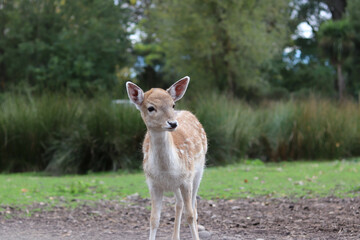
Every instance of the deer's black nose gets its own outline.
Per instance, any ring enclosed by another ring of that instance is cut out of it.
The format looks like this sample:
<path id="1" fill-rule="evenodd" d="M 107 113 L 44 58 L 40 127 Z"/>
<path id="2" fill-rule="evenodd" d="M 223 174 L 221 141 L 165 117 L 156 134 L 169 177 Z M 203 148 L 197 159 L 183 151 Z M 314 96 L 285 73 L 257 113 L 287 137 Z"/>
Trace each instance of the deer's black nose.
<path id="1" fill-rule="evenodd" d="M 172 129 L 175 129 L 178 125 L 177 121 L 167 121 L 167 122 Z"/>

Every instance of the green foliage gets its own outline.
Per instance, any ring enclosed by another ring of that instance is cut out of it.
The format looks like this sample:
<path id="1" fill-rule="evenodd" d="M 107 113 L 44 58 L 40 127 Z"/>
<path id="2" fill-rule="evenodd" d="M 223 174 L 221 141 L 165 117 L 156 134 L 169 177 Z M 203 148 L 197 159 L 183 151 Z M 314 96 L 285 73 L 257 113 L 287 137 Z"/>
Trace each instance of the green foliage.
<path id="1" fill-rule="evenodd" d="M 133 107 L 126 105 L 116 105 L 112 103 L 110 98 L 106 97 L 90 100 L 83 98 L 47 94 L 36 98 L 20 96 L 7 97 L 0 105 L 1 110 L 0 121 L 0 171 L 22 171 L 47 170 L 54 173 L 84 173 L 88 171 L 99 171 L 134 168 L 139 168 L 141 164 L 140 142 L 143 137 L 145 128 L 137 111 Z"/>
<path id="2" fill-rule="evenodd" d="M 335 104 L 328 101 L 319 101 L 315 99 L 311 99 L 303 102 L 291 102 L 280 104 L 275 104 L 267 108 L 268 113 L 263 116 L 267 116 L 263 119 L 264 127 L 264 141 L 268 144 L 267 148 L 271 153 L 270 157 L 274 160 L 279 159 L 285 160 L 290 159 L 308 159 L 337 158 L 355 155 L 357 151 L 352 145 L 359 136 L 353 131 L 359 127 L 359 122 L 354 117 L 353 113 L 358 111 L 358 107 L 356 104 L 348 103 L 337 107 Z"/>
<path id="3" fill-rule="evenodd" d="M 123 67 L 128 63 L 129 57 L 127 50 L 130 45 L 128 39 L 127 24 L 129 17 L 128 11 L 115 4 L 112 0 L 71 1 L 61 0 L 16 0 L 3 2 L 0 9 L 0 15 L 3 21 L 0 21 L 0 70 L 0 77 L 2 90 L 9 85 L 15 85 L 22 81 L 26 81 L 33 86 L 37 86 L 40 90 L 47 89 L 53 90 L 66 89 L 88 92 L 98 89 L 109 88 L 114 85 L 116 78 L 115 72 L 117 67 Z"/>
<path id="4" fill-rule="evenodd" d="M 208 137 L 209 151 L 207 157 L 209 165 L 226 164 L 236 161 L 239 156 L 244 156 L 248 149 L 248 144 L 256 139 L 256 137 L 260 134 L 254 126 L 257 120 L 257 114 L 253 109 L 244 103 L 226 97 L 214 94 L 206 97 L 203 96 L 196 99 L 194 109 L 196 115 L 205 128 Z"/>
<path id="5" fill-rule="evenodd" d="M 280 60 L 275 60 L 275 65 L 271 60 L 269 66 L 263 71 L 271 86 L 269 90 L 270 96 L 277 95 L 288 97 L 288 94 L 277 94 L 277 90 L 286 90 L 298 96 L 308 97 L 311 92 L 319 95 L 334 98 L 336 95 L 334 90 L 339 90 L 339 97 L 343 100 L 343 95 L 347 92 L 355 93 L 357 75 L 351 71 L 357 65 L 349 62 L 349 55 L 358 56 L 353 50 L 354 41 L 353 36 L 354 32 L 351 25 L 351 16 L 349 21 L 347 12 L 355 11 L 352 9 L 357 7 L 356 0 L 352 1 L 340 0 L 333 1 L 317 0 L 309 0 L 307 1 L 292 1 L 290 4 L 292 11 L 289 23 L 292 34 L 288 36 L 288 40 L 286 52 L 293 50 L 290 54 L 286 53 Z M 304 28 L 299 28 L 301 22 L 302 26 L 307 25 L 310 29 L 312 36 L 306 36 L 301 34 Z M 348 77 L 350 74 L 353 78 L 350 86 L 346 86 L 349 82 Z M 330 62 L 334 66 L 329 65 Z M 275 94 L 271 92 L 275 90 Z"/>
<path id="6" fill-rule="evenodd" d="M 332 97 L 335 92 L 333 85 L 333 78 L 334 70 L 330 67 L 317 62 L 313 62 L 306 64 L 302 64 L 300 63 L 291 70 L 287 71 L 284 68 L 284 78 L 287 78 L 288 80 L 284 82 L 284 86 L 292 92 L 298 92 L 305 89 L 310 90 L 319 94 L 323 96 Z"/>
<path id="7" fill-rule="evenodd" d="M 47 147 L 49 147 L 49 142 L 58 132 L 70 127 L 74 118 L 77 116 L 78 106 L 62 96 L 52 96 L 47 94 L 35 99 L 30 96 L 21 96 L 6 94 L 3 99 L 0 105 L 1 112 L 0 119 L 0 124 L 1 128 L 0 133 L 0 170 L 7 171 L 41 170 L 48 164 L 43 160 L 42 155 Z"/>
<path id="8" fill-rule="evenodd" d="M 145 89 L 149 89 L 155 86 L 164 88 L 168 87 L 166 82 L 164 84 L 163 77 L 163 73 L 162 73 L 165 62 L 165 54 L 160 44 L 145 41 L 142 43 L 138 43 L 134 45 L 134 54 L 138 55 L 138 60 L 136 64 L 135 63 L 135 68 L 138 73 L 137 79 L 139 80 L 139 85 Z"/>
<path id="9" fill-rule="evenodd" d="M 139 169 L 142 161 L 141 144 L 146 129 L 138 111 L 131 105 L 124 104 L 114 105 L 108 96 L 99 96 L 91 100 L 78 97 L 46 94 L 41 97 L 19 96 L 6 97 L 0 105 L 0 170 L 4 172 L 46 170 L 54 174 L 73 173 L 86 173 L 90 171 L 104 171 L 122 169 Z M 250 106 L 242 101 L 220 95 L 214 94 L 206 97 L 200 96 L 182 105 L 189 105 L 202 123 L 207 133 L 209 142 L 208 165 L 230 164 L 243 157 L 249 157 L 269 161 L 308 159 L 336 159 L 346 157 L 360 156 L 358 145 L 360 138 L 359 106 L 351 101 L 339 104 L 327 100 L 315 99 L 281 102 L 265 102 L 259 106 Z"/>
<path id="10" fill-rule="evenodd" d="M 343 100 L 344 93 L 346 89 L 346 83 L 342 71 L 343 65 L 345 60 L 349 57 L 352 52 L 353 46 L 353 29 L 347 18 L 342 20 L 334 21 L 328 21 L 322 24 L 320 27 L 318 35 L 320 40 L 319 41 L 319 45 L 324 55 L 329 58 L 331 63 L 336 66 L 338 83 L 339 95 L 340 100 Z"/>
<path id="11" fill-rule="evenodd" d="M 162 65 L 163 60 L 164 56 L 162 55 L 164 55 L 163 51 L 159 45 L 155 44 L 136 44 L 134 47 L 135 54 L 139 55 L 144 57 L 144 60 L 146 64 L 154 67 L 157 65 Z"/>
<path id="12" fill-rule="evenodd" d="M 358 106 L 351 102 L 338 106 L 330 101 L 313 99 L 308 100 L 267 103 L 259 107 L 251 107 L 240 101 L 226 99 L 225 97 L 214 96 L 203 101 L 197 101 L 195 112 L 204 126 L 209 138 L 209 164 L 222 164 L 231 162 L 241 157 L 248 156 L 252 158 L 260 158 L 264 161 L 275 161 L 282 160 L 338 158 L 343 157 L 357 156 L 358 151 L 355 146 L 360 136 L 354 129 L 359 129 L 360 123 L 357 119 Z"/>
<path id="13" fill-rule="evenodd" d="M 166 68 L 168 74 L 177 76 L 190 75 L 195 80 L 194 88 L 199 89 L 215 87 L 219 89 L 243 96 L 247 94 L 257 95 L 262 86 L 258 69 L 259 65 L 281 51 L 287 30 L 286 23 L 288 15 L 288 0 L 270 2 L 249 0 L 243 1 L 225 1 L 173 0 L 171 1 L 155 1 L 155 8 L 151 9 L 150 18 L 152 28 L 149 32 L 154 32 L 166 54 Z"/>
<path id="14" fill-rule="evenodd" d="M 85 173 L 90 170 L 93 171 L 101 171 L 123 169 L 136 169 L 141 167 L 141 146 L 140 144 L 145 132 L 145 127 L 138 112 L 132 106 L 124 105 L 116 105 L 112 104 L 110 99 L 106 97 L 102 99 L 93 100 L 86 104 L 81 115 L 75 119 L 73 127 L 63 132 L 51 142 L 51 146 L 46 150 L 49 157 L 48 171 L 58 173 Z"/>
<path id="15" fill-rule="evenodd" d="M 348 3 L 349 20 L 351 25 L 353 29 L 354 37 L 354 46 L 352 56 L 350 62 L 349 62 L 347 67 L 349 70 L 349 76 L 348 80 L 350 92 L 359 96 L 357 97 L 360 97 L 360 83 L 359 79 L 360 73 L 360 1 L 358 0 L 349 0 Z"/>
<path id="16" fill-rule="evenodd" d="M 283 58 L 274 59 L 263 66 L 264 70 L 264 77 L 269 82 L 271 86 L 266 94 L 267 98 L 276 100 L 283 99 L 287 99 L 291 96 L 298 98 L 308 98 L 312 93 L 323 97 L 332 98 L 337 94 L 334 87 L 335 75 L 334 77 L 335 70 L 331 65 L 318 59 L 315 52 L 306 54 L 302 47 L 301 57 L 301 61 L 294 56 L 296 53 L 295 51 L 285 56 L 293 63 L 298 62 L 295 64 L 284 63 Z"/>
<path id="17" fill-rule="evenodd" d="M 334 21 L 328 21 L 323 23 L 320 27 L 318 34 L 320 40 L 319 43 L 321 48 L 324 55 L 330 59 L 333 64 L 343 63 L 347 57 L 351 54 L 353 48 L 353 44 L 352 37 L 353 39 L 352 27 L 347 18 L 342 20 Z"/>

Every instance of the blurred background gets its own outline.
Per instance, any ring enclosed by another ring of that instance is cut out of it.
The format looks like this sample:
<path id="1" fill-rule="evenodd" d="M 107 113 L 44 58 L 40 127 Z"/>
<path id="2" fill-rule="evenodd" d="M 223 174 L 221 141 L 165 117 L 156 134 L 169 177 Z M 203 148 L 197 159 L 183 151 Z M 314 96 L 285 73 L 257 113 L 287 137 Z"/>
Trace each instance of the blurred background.
<path id="1" fill-rule="evenodd" d="M 208 166 L 222 165 L 250 158 L 267 162 L 305 160 L 324 160 L 348 158 L 360 156 L 360 78 L 360 0 L 228 0 L 224 1 L 210 0 L 83 0 L 79 1 L 61 0 L 0 0 L 0 172 L 44 171 L 54 174 L 140 169 L 142 160 L 141 143 L 146 129 L 137 110 L 125 101 L 116 99 L 127 99 L 124 82 L 133 81 L 145 90 L 155 86 L 165 88 L 187 74 L 192 80 L 186 96 L 177 107 L 192 110 L 204 125 L 209 139 Z"/>

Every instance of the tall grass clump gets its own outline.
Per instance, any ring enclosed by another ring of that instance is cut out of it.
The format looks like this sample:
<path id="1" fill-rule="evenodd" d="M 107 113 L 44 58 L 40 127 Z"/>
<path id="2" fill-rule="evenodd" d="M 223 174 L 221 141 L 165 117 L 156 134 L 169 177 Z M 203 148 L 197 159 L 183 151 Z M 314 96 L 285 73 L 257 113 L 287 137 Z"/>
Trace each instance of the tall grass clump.
<path id="1" fill-rule="evenodd" d="M 124 104 L 120 105 L 111 103 L 111 99 L 107 97 L 102 97 L 93 99 L 86 103 L 82 112 L 81 117 L 78 121 L 72 128 L 62 132 L 59 138 L 54 139 L 47 152 L 50 157 L 49 164 L 47 170 L 51 172 L 68 173 L 84 173 L 88 171 L 103 171 L 123 169 L 138 169 L 141 165 L 141 141 L 144 135 L 145 127 L 136 109 L 131 105 Z"/>
<path id="2" fill-rule="evenodd" d="M 268 103 L 257 110 L 264 113 L 259 115 L 263 124 L 259 125 L 262 129 L 258 141 L 255 145 L 260 149 L 266 149 L 266 154 L 262 154 L 263 158 L 270 161 L 305 159 L 332 159 L 344 157 L 358 156 L 359 152 L 356 146 L 360 135 L 359 131 L 360 116 L 359 107 L 356 103 L 350 102 L 340 104 L 329 100 L 310 98 L 309 100 Z"/>
<path id="3" fill-rule="evenodd" d="M 129 105 L 113 104 L 109 97 L 100 96 L 90 100 L 82 97 L 46 94 L 36 97 L 28 95 L 13 95 L 3 96 L 3 100 L 0 105 L 0 171 L 10 172 L 46 170 L 53 173 L 84 173 L 88 171 L 99 171 L 140 168 L 141 159 L 141 147 L 140 143 L 145 131 L 145 127 L 136 109 Z"/>
<path id="4" fill-rule="evenodd" d="M 359 129 L 360 117 L 359 107 L 358 104 L 352 102 L 342 103 L 335 103 L 328 100 L 316 101 L 315 99 L 311 99 L 306 102 L 303 102 L 299 104 L 300 111 L 297 117 L 298 124 L 296 129 L 293 131 L 297 133 L 297 146 L 300 150 L 298 158 L 315 159 L 323 158 L 327 159 L 332 158 L 350 157 L 356 155 L 358 142 L 360 135 Z"/>
<path id="5" fill-rule="evenodd" d="M 230 163 L 235 161 L 240 157 L 245 155 L 248 149 L 248 144 L 253 141 L 259 134 L 258 129 L 255 127 L 257 119 L 257 115 L 251 107 L 244 103 L 227 97 L 215 94 L 204 97 L 200 97 L 194 100 L 194 106 L 192 106 L 196 115 L 204 127 L 207 134 L 209 146 L 209 152 L 207 156 L 208 160 L 208 164 L 213 165 Z"/>
<path id="6" fill-rule="evenodd" d="M 49 145 L 50 139 L 54 137 L 57 133 L 63 129 L 67 129 L 72 123 L 77 111 L 77 106 L 69 103 L 66 98 L 59 96 L 44 95 L 35 99 L 30 96 L 23 96 L 7 95 L 0 104 L 0 171 L 20 171 L 43 170 L 47 163 L 42 156 L 45 150 Z"/>
<path id="7" fill-rule="evenodd" d="M 353 102 L 338 103 L 333 101 L 312 97 L 307 100 L 295 100 L 271 102 L 267 102 L 254 106 L 250 106 L 242 101 L 214 94 L 209 96 L 196 99 L 192 107 L 200 120 L 203 124 L 209 138 L 209 164 L 222 164 L 232 162 L 241 157 L 259 158 L 265 161 L 320 159 L 333 159 L 360 156 L 359 144 L 360 134 L 360 110 L 358 104 Z"/>
<path id="8" fill-rule="evenodd" d="M 142 156 L 141 145 L 146 129 L 138 111 L 131 104 L 113 104 L 111 98 L 103 94 L 92 98 L 61 94 L 46 94 L 34 97 L 25 94 L 1 94 L 0 111 L 0 172 L 39 171 L 45 170 L 54 174 L 71 173 L 85 173 L 91 171 L 103 171 L 123 169 L 137 169 L 141 167 Z M 264 161 L 296 160 L 335 159 L 360 156 L 360 108 L 358 104 L 350 101 L 341 103 L 312 97 L 306 100 L 297 100 L 265 102 L 257 105 L 249 105 L 243 101 L 214 93 L 209 95 L 183 101 L 180 108 L 188 108 L 195 113 L 206 130 L 209 144 L 208 165 L 219 165 L 231 163 L 242 158 L 258 158 Z"/>

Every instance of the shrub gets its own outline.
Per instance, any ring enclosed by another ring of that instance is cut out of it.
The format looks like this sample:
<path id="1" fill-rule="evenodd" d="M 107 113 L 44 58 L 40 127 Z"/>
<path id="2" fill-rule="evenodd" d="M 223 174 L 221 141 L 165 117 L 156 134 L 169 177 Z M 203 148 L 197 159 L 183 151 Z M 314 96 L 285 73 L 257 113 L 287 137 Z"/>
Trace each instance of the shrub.
<path id="1" fill-rule="evenodd" d="M 130 104 L 113 104 L 111 98 L 103 95 L 90 99 L 75 96 L 46 94 L 36 97 L 28 95 L 6 95 L 0 96 L 4 99 L 0 104 L 0 171 L 7 172 L 46 170 L 54 174 L 71 173 L 85 173 L 89 171 L 103 171 L 123 169 L 140 169 L 142 159 L 141 144 L 146 128 L 138 111 Z M 190 108 L 197 116 L 206 130 L 209 144 L 208 165 L 228 164 L 243 158 L 251 158 L 272 161 L 306 159 L 333 159 L 360 156 L 358 145 L 360 138 L 360 113 L 358 104 L 351 102 L 338 103 L 327 100 L 312 98 L 305 100 L 292 100 L 284 102 L 267 102 L 254 106 L 249 105 L 239 100 L 216 94 L 183 101 L 180 108 Z"/>
<path id="2" fill-rule="evenodd" d="M 229 163 L 237 160 L 240 156 L 244 156 L 249 142 L 258 134 L 256 128 L 254 128 L 256 120 L 256 114 L 249 106 L 241 102 L 226 97 L 214 94 L 206 97 L 200 97 L 195 100 L 194 112 L 197 116 L 204 127 L 207 134 L 209 146 L 208 163 L 211 165 Z"/>
<path id="3" fill-rule="evenodd" d="M 360 121 L 359 107 L 356 103 L 348 102 L 340 104 L 329 100 L 319 99 L 312 97 L 306 100 L 292 100 L 284 102 L 265 102 L 259 106 L 249 106 L 241 101 L 227 98 L 223 96 L 213 95 L 211 97 L 201 98 L 196 103 L 194 108 L 196 113 L 206 130 L 209 140 L 209 164 L 219 164 L 231 162 L 241 157 L 259 158 L 265 161 L 294 160 L 301 159 L 333 159 L 346 157 L 359 156 L 358 144 L 360 137 L 359 127 Z"/>
<path id="4" fill-rule="evenodd" d="M 61 131 L 70 127 L 77 112 L 77 106 L 71 103 L 71 101 L 64 97 L 59 95 L 58 96 L 44 95 L 35 99 L 30 96 L 25 96 L 7 95 L 0 105 L 0 120 L 0 170 L 5 171 L 20 171 L 43 170 L 47 163 L 42 155 L 49 144 L 50 139 Z"/>
<path id="5" fill-rule="evenodd" d="M 259 146 L 268 149 L 265 159 L 275 161 L 279 160 L 302 159 L 331 159 L 344 157 L 357 156 L 356 142 L 360 135 L 357 130 L 359 126 L 359 108 L 357 104 L 350 102 L 342 104 L 337 103 L 327 100 L 320 100 L 313 98 L 303 101 L 297 101 L 279 102 L 271 104 L 259 110 L 264 112 L 261 116 L 261 142 L 266 142 L 268 146 Z"/>
<path id="6" fill-rule="evenodd" d="M 48 171 L 60 173 L 85 173 L 88 171 L 103 171 L 123 169 L 138 169 L 141 165 L 141 143 L 145 131 L 145 127 L 136 109 L 130 105 L 118 105 L 111 103 L 111 99 L 106 97 L 91 100 L 85 104 L 86 109 L 83 109 L 81 116 L 77 121 L 72 128 L 62 132 L 60 136 L 54 139 L 47 152 L 49 159 Z"/>
<path id="7" fill-rule="evenodd" d="M 0 106 L 1 111 L 0 122 L 0 171 L 34 171 L 47 169 L 49 171 L 59 173 L 84 173 L 90 170 L 95 171 L 115 170 L 121 168 L 139 168 L 141 159 L 140 143 L 145 131 L 145 128 L 138 113 L 133 107 L 126 105 L 114 105 L 109 97 L 101 97 L 91 100 L 75 97 L 68 97 L 61 95 L 44 94 L 40 97 L 33 98 L 29 96 L 7 96 Z"/>

